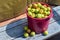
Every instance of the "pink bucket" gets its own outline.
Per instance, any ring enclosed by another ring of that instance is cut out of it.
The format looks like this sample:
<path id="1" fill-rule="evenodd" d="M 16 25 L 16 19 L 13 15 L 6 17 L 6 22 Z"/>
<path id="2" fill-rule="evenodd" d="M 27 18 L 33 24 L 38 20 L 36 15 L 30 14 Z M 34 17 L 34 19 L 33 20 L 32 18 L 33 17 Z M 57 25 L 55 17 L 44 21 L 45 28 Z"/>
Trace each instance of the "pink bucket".
<path id="1" fill-rule="evenodd" d="M 51 12 L 49 16 L 48 17 L 43 19 L 37 18 L 33 18 L 30 16 L 28 14 L 27 9 L 26 11 L 28 22 L 28 27 L 33 31 L 37 33 L 41 33 L 47 30 L 49 23 L 50 18 L 53 16 L 52 12 L 52 8 L 51 11 L 49 12 Z M 50 6 L 48 4 L 42 2 L 40 3 L 48 6 Z"/>

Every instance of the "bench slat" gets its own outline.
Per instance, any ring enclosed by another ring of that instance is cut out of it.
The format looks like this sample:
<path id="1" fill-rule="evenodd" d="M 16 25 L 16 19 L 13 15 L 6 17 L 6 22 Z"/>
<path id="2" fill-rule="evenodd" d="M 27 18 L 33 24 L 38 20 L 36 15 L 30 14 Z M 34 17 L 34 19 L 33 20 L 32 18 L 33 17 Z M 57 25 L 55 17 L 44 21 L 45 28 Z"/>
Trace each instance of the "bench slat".
<path id="1" fill-rule="evenodd" d="M 3 30 L 7 30 L 15 27 L 16 26 L 21 24 L 27 22 L 27 18 L 25 18 L 23 19 L 10 24 L 6 25 L 5 26 L 0 28 L 0 32 L 5 31 Z M 9 27 L 6 29 L 7 25 Z"/>

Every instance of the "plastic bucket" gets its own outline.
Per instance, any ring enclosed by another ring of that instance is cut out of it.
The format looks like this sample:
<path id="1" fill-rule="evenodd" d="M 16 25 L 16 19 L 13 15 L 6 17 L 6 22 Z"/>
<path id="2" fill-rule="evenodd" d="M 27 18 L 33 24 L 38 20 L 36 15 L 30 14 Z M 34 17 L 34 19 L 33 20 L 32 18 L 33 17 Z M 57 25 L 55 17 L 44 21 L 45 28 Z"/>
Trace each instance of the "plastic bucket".
<path id="1" fill-rule="evenodd" d="M 32 17 L 28 15 L 28 11 L 26 9 L 26 13 L 28 21 L 28 26 L 31 30 L 36 32 L 37 33 L 41 33 L 47 30 L 49 23 L 50 18 L 53 16 L 52 12 L 52 8 L 50 11 L 50 15 L 46 18 L 41 19 L 39 18 L 32 18 Z M 50 6 L 48 4 L 42 2 L 40 3 L 48 6 Z"/>

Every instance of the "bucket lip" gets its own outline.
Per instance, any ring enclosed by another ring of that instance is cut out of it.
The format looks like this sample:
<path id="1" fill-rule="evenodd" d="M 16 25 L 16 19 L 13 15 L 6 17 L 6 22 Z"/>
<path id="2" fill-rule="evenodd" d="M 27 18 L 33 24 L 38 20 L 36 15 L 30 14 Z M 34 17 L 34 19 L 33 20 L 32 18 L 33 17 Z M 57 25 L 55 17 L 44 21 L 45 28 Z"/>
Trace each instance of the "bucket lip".
<path id="1" fill-rule="evenodd" d="M 50 15 L 46 18 L 34 18 L 30 16 L 27 14 L 29 12 L 27 10 L 28 6 L 26 6 L 26 10 L 24 11 L 26 11 L 26 15 L 33 19 L 38 20 L 43 20 L 49 18 L 51 18 L 53 16 L 52 12 L 53 14 L 51 6 L 46 3 L 42 2 L 34 2 L 30 4 L 40 3 L 44 5 L 46 5 L 50 7 L 51 8 L 50 13 Z"/>

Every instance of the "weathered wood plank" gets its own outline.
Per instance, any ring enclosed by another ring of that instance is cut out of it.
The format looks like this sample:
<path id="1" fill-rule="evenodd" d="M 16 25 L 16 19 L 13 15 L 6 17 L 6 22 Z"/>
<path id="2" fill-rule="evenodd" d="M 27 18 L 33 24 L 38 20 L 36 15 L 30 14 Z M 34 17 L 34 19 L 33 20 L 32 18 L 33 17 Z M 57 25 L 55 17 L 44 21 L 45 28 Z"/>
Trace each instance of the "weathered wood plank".
<path id="1" fill-rule="evenodd" d="M 3 26 L 5 27 L 0 27 L 0 32 L 4 31 L 4 30 L 10 29 L 16 27 L 16 26 L 21 24 L 27 22 L 27 18 L 25 18 L 23 19 L 10 24 Z M 9 27 L 6 29 L 7 25 Z"/>
<path id="2" fill-rule="evenodd" d="M 24 32 L 23 27 L 24 29 L 25 24 L 26 25 L 28 24 L 26 23 L 23 24 L 19 26 L 16 26 L 16 27 L 9 30 L 7 30 L 3 32 L 0 33 L 0 40 L 4 40 L 2 39 L 6 40 L 10 40 L 16 38 L 18 36 L 22 36 Z M 8 28 L 7 26 L 6 30 Z"/>
<path id="3" fill-rule="evenodd" d="M 53 10 L 53 15 L 52 22 L 60 20 L 60 6 L 56 6 L 58 7 L 54 7 Z"/>

